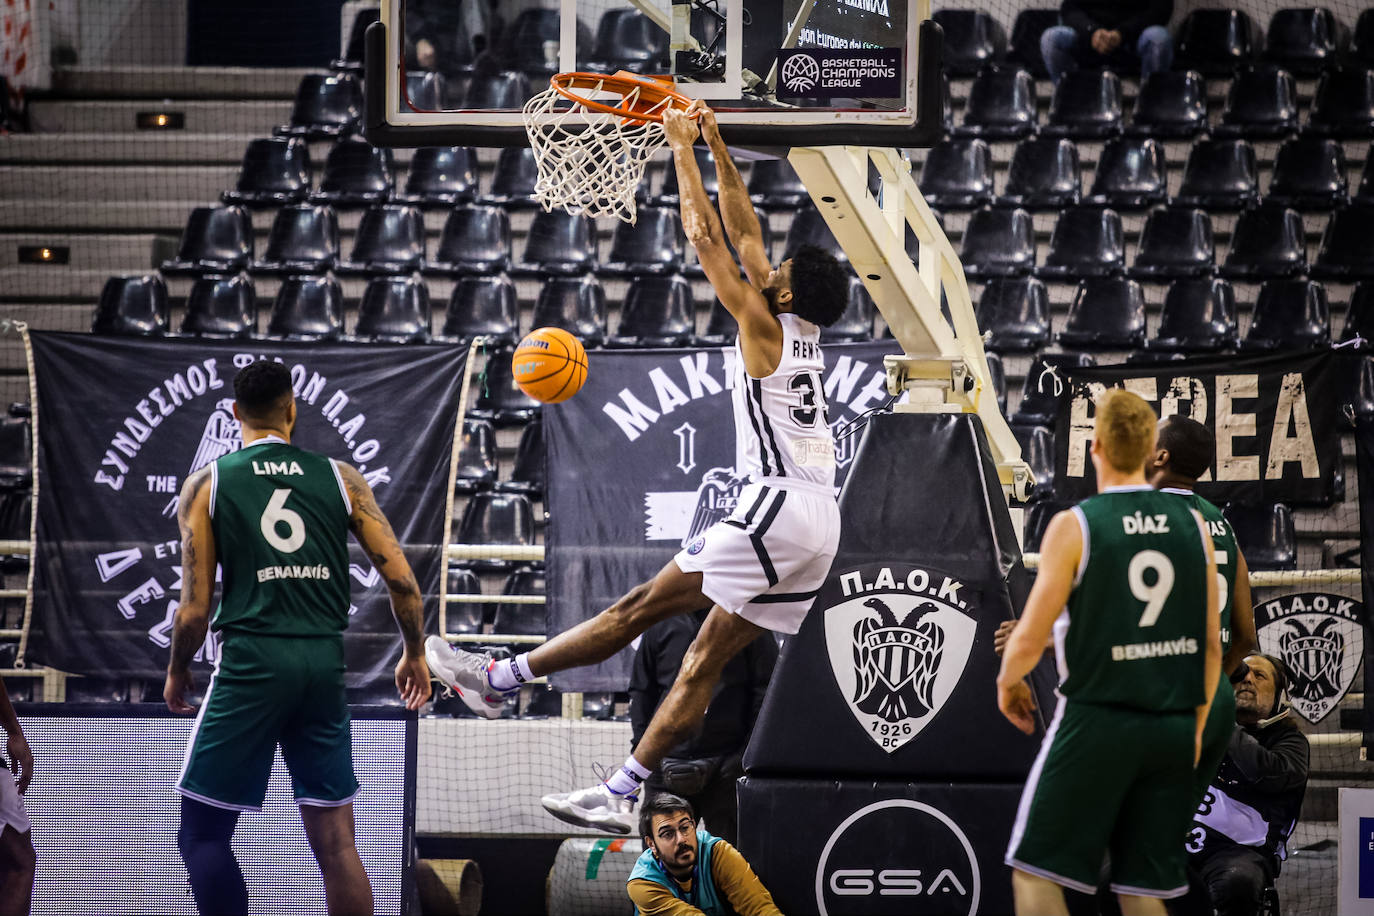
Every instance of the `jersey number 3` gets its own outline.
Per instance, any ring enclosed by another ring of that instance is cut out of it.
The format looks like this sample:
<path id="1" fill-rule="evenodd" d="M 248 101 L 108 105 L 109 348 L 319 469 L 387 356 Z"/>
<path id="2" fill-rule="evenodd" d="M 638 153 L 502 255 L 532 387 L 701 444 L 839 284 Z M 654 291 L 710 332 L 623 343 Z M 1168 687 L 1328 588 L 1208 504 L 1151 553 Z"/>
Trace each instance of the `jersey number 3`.
<path id="1" fill-rule="evenodd" d="M 792 375 L 787 384 L 789 390 L 798 395 L 799 406 L 791 407 L 790 413 L 793 420 L 797 425 L 805 427 L 815 427 L 820 411 L 818 399 L 822 386 L 818 373 L 812 370 L 803 370 Z"/>
<path id="2" fill-rule="evenodd" d="M 305 524 L 301 516 L 296 512 L 286 507 L 285 503 L 292 493 L 291 488 L 276 488 L 261 517 L 260 530 L 269 545 L 283 553 L 293 553 L 304 545 L 306 538 Z M 284 537 L 281 532 L 282 526 L 286 529 Z"/>

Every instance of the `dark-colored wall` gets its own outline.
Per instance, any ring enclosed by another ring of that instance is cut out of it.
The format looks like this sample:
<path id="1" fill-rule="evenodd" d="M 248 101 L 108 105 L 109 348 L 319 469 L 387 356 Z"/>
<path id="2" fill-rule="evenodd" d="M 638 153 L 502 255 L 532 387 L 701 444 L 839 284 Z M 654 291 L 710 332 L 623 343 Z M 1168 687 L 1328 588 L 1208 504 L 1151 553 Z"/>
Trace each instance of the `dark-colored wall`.
<path id="1" fill-rule="evenodd" d="M 339 46 L 341 0 L 187 0 L 187 65 L 198 66 L 293 67 L 303 66 L 322 67 L 338 56 Z"/>

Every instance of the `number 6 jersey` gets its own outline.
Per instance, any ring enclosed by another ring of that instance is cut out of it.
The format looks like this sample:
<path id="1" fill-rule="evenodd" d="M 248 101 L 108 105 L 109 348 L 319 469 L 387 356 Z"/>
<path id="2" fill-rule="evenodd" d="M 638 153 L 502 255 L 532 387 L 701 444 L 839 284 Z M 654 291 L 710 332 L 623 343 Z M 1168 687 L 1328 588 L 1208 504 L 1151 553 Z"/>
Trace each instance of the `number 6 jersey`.
<path id="1" fill-rule="evenodd" d="M 788 489 L 805 489 L 833 496 L 835 470 L 834 445 L 823 388 L 824 361 L 817 326 L 789 312 L 777 315 L 783 331 L 782 354 L 775 372 L 764 378 L 754 378 L 748 375 L 738 340 L 735 345 L 732 398 L 736 433 L 736 473 Z"/>
<path id="2" fill-rule="evenodd" d="M 350 603 L 349 569 L 347 545 L 351 507 L 338 465 L 329 458 L 293 446 L 274 436 L 267 436 L 211 464 L 210 514 L 216 551 L 222 572 L 222 599 L 211 626 L 215 629 L 279 636 L 335 636 L 347 628 Z"/>
<path id="3" fill-rule="evenodd" d="M 1184 501 L 1146 486 L 1110 488 L 1072 508 L 1081 530 L 1082 551 L 1074 587 L 1054 629 L 1061 681 L 1060 694 L 1081 702 L 1115 705 L 1156 712 L 1191 711 L 1205 700 L 1204 670 L 1206 646 L 1206 560 L 1204 535 L 1197 516 Z"/>

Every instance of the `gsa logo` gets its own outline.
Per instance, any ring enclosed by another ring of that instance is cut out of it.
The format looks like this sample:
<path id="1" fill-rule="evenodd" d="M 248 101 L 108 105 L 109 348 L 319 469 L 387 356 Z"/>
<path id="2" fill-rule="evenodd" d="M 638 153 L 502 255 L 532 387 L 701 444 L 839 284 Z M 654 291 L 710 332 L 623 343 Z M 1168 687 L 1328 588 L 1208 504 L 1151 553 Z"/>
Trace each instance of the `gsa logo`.
<path id="1" fill-rule="evenodd" d="M 694 556 L 700 554 L 705 546 L 705 538 L 703 536 L 695 539 L 687 548 L 687 554 Z"/>
<path id="2" fill-rule="evenodd" d="M 871 804 L 851 814 L 833 832 L 820 855 L 815 880 L 816 901 L 820 916 L 904 916 L 918 912 L 925 916 L 971 916 L 979 910 L 980 874 L 972 846 L 962 830 L 949 816 L 929 805 L 905 799 L 892 799 Z"/>
<path id="3" fill-rule="evenodd" d="M 820 66 L 815 58 L 806 54 L 794 54 L 785 61 L 781 69 L 781 77 L 785 85 L 794 93 L 803 93 L 813 90 L 820 81 Z"/>

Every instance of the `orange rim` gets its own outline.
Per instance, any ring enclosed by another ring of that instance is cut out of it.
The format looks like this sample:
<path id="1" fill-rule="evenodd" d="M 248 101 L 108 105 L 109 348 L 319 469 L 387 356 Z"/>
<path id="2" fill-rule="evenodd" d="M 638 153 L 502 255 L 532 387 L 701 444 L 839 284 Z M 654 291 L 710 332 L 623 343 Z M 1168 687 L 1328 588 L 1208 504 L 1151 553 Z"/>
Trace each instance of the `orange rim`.
<path id="1" fill-rule="evenodd" d="M 573 89 L 587 89 L 617 92 L 623 97 L 638 89 L 639 104 L 657 109 L 666 101 L 671 103 L 669 107 L 688 108 L 694 100 L 674 90 L 670 77 L 639 76 L 622 70 L 612 75 L 578 72 L 558 73 L 550 78 L 550 86 L 565 98 L 588 109 L 629 119 L 662 123 L 662 114 L 611 105 L 575 93 Z"/>

